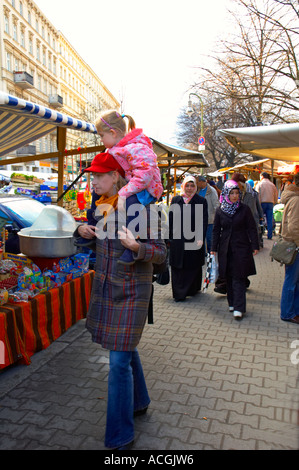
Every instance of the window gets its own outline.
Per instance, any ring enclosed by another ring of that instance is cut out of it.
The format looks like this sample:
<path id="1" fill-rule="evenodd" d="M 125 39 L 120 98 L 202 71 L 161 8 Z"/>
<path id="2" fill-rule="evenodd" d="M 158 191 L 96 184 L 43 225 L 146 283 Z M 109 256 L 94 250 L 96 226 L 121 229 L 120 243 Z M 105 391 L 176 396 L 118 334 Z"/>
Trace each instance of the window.
<path id="1" fill-rule="evenodd" d="M 29 37 L 29 52 L 32 56 L 33 54 L 33 44 L 32 37 Z"/>
<path id="2" fill-rule="evenodd" d="M 9 20 L 7 16 L 4 16 L 4 19 L 5 31 L 8 35 L 9 33 Z"/>
<path id="3" fill-rule="evenodd" d="M 11 54 L 7 52 L 6 55 L 6 62 L 7 70 L 10 71 L 11 71 Z"/>
<path id="4" fill-rule="evenodd" d="M 21 31 L 21 35 L 20 39 L 21 38 L 20 42 L 21 46 L 25 48 L 25 34 L 23 30 Z"/>
<path id="5" fill-rule="evenodd" d="M 16 42 L 17 40 L 17 25 L 15 22 L 13 25 L 13 38 Z"/>
<path id="6" fill-rule="evenodd" d="M 39 24 L 37 18 L 36 21 L 36 27 L 35 28 L 38 33 L 39 33 Z"/>
<path id="7" fill-rule="evenodd" d="M 40 47 L 39 43 L 37 43 L 36 48 L 36 57 L 39 62 L 40 60 Z"/>
<path id="8" fill-rule="evenodd" d="M 20 13 L 23 17 L 23 5 L 21 1 L 20 2 L 19 7 Z"/>
<path id="9" fill-rule="evenodd" d="M 31 26 L 31 13 L 32 12 L 28 11 L 28 22 Z"/>
<path id="10" fill-rule="evenodd" d="M 15 59 L 15 63 L 14 68 L 15 71 L 19 71 L 19 60 L 17 59 Z"/>
<path id="11" fill-rule="evenodd" d="M 15 8 L 15 0 L 12 0 L 11 2 L 13 7 Z"/>

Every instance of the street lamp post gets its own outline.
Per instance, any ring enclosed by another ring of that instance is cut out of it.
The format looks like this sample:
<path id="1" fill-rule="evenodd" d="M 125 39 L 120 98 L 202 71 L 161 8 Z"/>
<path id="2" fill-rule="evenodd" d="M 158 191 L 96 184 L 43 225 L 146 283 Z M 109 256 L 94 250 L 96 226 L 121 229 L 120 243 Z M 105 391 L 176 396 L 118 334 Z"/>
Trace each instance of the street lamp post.
<path id="1" fill-rule="evenodd" d="M 204 137 L 204 133 L 203 118 L 203 102 L 201 97 L 195 93 L 190 93 L 189 96 L 188 106 L 186 110 L 186 113 L 190 118 L 194 112 L 195 112 L 193 106 L 191 98 L 191 96 L 195 96 L 200 100 L 201 106 L 201 137 Z"/>

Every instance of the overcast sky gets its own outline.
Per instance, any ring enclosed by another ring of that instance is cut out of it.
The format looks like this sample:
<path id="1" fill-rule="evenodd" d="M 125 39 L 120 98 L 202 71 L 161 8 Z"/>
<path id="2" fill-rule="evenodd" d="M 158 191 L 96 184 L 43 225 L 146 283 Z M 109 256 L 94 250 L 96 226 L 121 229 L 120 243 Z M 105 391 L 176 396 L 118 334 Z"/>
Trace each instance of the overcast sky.
<path id="1" fill-rule="evenodd" d="M 136 122 L 149 136 L 168 143 L 176 144 L 175 132 L 177 119 L 180 109 L 188 103 L 188 91 L 194 80 L 195 67 L 207 63 L 207 54 L 217 50 L 217 38 L 227 32 L 226 9 L 231 0 L 87 0 L 35 0 L 36 4 L 48 18 L 53 25 L 63 33 L 85 62 L 92 68 L 107 87 L 120 102 L 123 98 L 125 113 L 132 115 Z"/>

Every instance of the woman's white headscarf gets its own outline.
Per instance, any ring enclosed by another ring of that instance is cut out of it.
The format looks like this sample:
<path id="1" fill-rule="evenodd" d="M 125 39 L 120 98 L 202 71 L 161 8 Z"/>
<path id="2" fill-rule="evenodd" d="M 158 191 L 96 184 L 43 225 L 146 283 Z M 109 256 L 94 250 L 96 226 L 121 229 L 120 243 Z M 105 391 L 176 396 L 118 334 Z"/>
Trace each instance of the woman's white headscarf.
<path id="1" fill-rule="evenodd" d="M 198 191 L 196 179 L 192 176 L 186 176 L 181 186 L 181 196 L 183 197 L 185 204 L 188 204 L 193 197 L 197 192 Z M 185 185 L 189 182 L 193 182 L 195 186 L 193 194 L 191 196 L 187 196 L 185 193 Z"/>

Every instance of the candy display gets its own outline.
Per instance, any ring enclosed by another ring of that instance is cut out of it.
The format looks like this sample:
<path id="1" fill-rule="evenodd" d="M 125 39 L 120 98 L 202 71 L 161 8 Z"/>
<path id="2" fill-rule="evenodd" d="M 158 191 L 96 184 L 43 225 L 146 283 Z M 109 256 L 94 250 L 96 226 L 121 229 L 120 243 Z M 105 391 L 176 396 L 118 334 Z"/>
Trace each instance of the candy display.
<path id="1" fill-rule="evenodd" d="M 63 284 L 81 276 L 88 271 L 89 261 L 89 254 L 81 254 L 61 259 L 58 263 L 54 263 L 52 270 L 47 269 L 43 271 L 26 257 L 26 262 L 17 258 L 13 260 L 9 259 L 0 260 L 0 305 L 8 302 L 12 303 L 27 302 L 39 294 L 51 289 L 59 287 Z"/>
<path id="2" fill-rule="evenodd" d="M 84 253 L 79 253 L 81 254 L 77 254 L 72 257 L 74 262 L 74 267 L 85 272 L 87 272 L 89 267 L 89 255 L 88 255 Z"/>
<path id="3" fill-rule="evenodd" d="M 7 290 L 5 289 L 0 289 L 0 305 L 2 305 L 8 302 L 9 294 Z"/>
<path id="4" fill-rule="evenodd" d="M 0 282 L 0 289 L 6 289 L 8 290 L 13 288 L 17 286 L 18 282 L 18 277 L 16 276 L 10 276 L 5 279 L 2 279 Z"/>
<path id="5" fill-rule="evenodd" d="M 0 261 L 0 277 L 4 274 L 12 274 L 11 271 L 14 270 L 16 271 L 17 270 L 17 266 L 12 260 L 6 259 L 4 259 Z"/>

